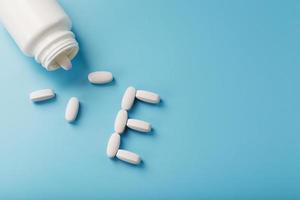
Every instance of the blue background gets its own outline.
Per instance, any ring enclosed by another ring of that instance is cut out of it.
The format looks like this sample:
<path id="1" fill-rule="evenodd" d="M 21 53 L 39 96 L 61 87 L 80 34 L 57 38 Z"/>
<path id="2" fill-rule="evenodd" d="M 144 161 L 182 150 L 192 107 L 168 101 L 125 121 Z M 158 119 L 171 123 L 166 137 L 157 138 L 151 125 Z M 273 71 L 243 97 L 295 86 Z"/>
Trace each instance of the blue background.
<path id="1" fill-rule="evenodd" d="M 0 89 L 2 93 L 0 100 L 0 199 L 200 199 L 300 199 L 300 122 L 299 65 L 300 1 L 236 0 L 223 1 L 177 0 L 115 0 L 88 0 L 61 0 L 62 5 L 73 20 L 74 31 L 80 43 L 81 50 L 73 63 L 73 71 L 62 71 L 48 72 L 21 53 L 4 29 L 0 28 L 0 52 L 1 58 Z M 130 113 L 130 117 L 150 121 L 154 128 L 153 134 L 146 135 L 129 130 L 122 138 L 122 147 L 140 154 L 144 161 L 143 165 L 136 167 L 117 160 L 109 160 L 105 154 L 107 141 L 113 130 L 114 118 L 119 108 L 123 92 L 129 85 L 159 93 L 163 100 L 160 106 L 137 102 Z M 82 105 L 78 122 L 69 125 L 64 119 L 65 106 L 70 96 L 78 96 Z M 87 80 L 87 73 L 96 70 L 108 70 L 114 74 L 115 82 L 102 86 L 90 85 Z M 43 88 L 53 88 L 57 94 L 57 99 L 36 105 L 28 100 L 29 92 Z"/>

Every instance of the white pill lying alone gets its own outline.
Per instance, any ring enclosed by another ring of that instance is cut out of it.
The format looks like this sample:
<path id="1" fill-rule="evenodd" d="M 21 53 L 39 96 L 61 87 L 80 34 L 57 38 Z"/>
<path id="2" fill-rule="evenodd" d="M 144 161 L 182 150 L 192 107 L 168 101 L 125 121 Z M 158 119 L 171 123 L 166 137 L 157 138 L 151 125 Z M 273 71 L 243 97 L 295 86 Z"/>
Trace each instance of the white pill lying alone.
<path id="1" fill-rule="evenodd" d="M 115 119 L 114 128 L 115 132 L 119 133 L 120 134 L 124 132 L 126 125 L 128 117 L 128 114 L 126 110 L 122 110 L 122 108 L 118 113 Z"/>
<path id="2" fill-rule="evenodd" d="M 136 94 L 136 98 L 140 100 L 148 103 L 152 103 L 155 104 L 160 102 L 160 96 L 158 94 L 151 92 L 143 90 L 137 90 Z"/>
<path id="3" fill-rule="evenodd" d="M 30 93 L 30 99 L 35 102 L 37 102 L 47 100 L 52 98 L 55 97 L 55 94 L 53 90 L 51 89 L 41 89 L 43 90 L 38 90 Z"/>
<path id="4" fill-rule="evenodd" d="M 79 107 L 79 101 L 76 97 L 72 97 L 68 102 L 67 107 L 66 105 L 65 116 L 65 120 L 69 122 L 73 122 L 76 118 L 78 113 Z"/>
<path id="5" fill-rule="evenodd" d="M 141 160 L 140 156 L 132 152 L 125 150 L 119 149 L 116 155 L 117 158 L 123 161 L 136 165 L 140 164 Z"/>
<path id="6" fill-rule="evenodd" d="M 120 145 L 120 138 L 121 138 L 119 134 L 117 133 L 113 133 L 110 137 L 110 138 L 107 145 L 107 150 L 106 152 L 108 157 L 112 158 L 113 157 L 116 155 Z"/>
<path id="7" fill-rule="evenodd" d="M 113 80 L 113 76 L 111 72 L 103 71 L 95 71 L 97 72 L 93 72 L 88 75 L 88 78 L 89 82 L 93 83 L 94 84 L 105 84 L 111 82 Z"/>
<path id="8" fill-rule="evenodd" d="M 127 127 L 129 127 L 131 129 L 142 132 L 149 132 L 151 131 L 151 127 L 150 123 L 140 120 L 134 119 L 128 119 L 127 122 Z"/>
<path id="9" fill-rule="evenodd" d="M 134 102 L 136 93 L 136 89 L 133 87 L 131 86 L 127 88 L 123 96 L 121 103 L 121 108 L 125 110 L 129 110 L 132 106 Z"/>

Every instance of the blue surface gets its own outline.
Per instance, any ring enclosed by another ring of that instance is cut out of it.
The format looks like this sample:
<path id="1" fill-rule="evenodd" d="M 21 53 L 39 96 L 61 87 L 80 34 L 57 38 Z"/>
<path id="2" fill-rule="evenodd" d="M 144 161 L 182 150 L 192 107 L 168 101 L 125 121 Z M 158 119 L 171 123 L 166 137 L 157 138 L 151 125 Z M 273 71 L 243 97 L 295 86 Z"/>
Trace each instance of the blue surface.
<path id="1" fill-rule="evenodd" d="M 75 58 L 73 71 L 47 72 L 31 59 L 23 56 L 4 29 L 0 27 L 0 64 L 2 71 L 0 75 L 2 97 L 0 101 L 0 199 L 193 199 L 300 199 L 300 121 L 299 67 L 300 1 L 244 1 L 156 0 L 152 1 L 128 0 L 77 1 L 61 0 L 62 4 L 73 20 L 74 29 L 81 46 L 80 54 Z M 105 154 L 106 143 L 113 130 L 114 118 L 119 108 L 123 92 L 130 85 L 159 93 L 163 100 L 159 106 L 138 102 L 129 114 L 133 118 L 142 119 L 151 122 L 154 128 L 153 134 L 145 135 L 130 131 L 123 135 L 122 147 L 140 154 L 144 161 L 142 166 L 137 167 L 115 160 L 108 159 Z M 70 96 L 77 96 L 81 101 L 82 107 L 78 121 L 71 125 L 64 121 L 64 108 Z M 116 82 L 103 86 L 89 85 L 86 74 L 95 70 L 108 70 L 114 73 Z M 30 102 L 27 96 L 32 90 L 52 87 L 58 95 L 55 100 L 37 105 Z"/>

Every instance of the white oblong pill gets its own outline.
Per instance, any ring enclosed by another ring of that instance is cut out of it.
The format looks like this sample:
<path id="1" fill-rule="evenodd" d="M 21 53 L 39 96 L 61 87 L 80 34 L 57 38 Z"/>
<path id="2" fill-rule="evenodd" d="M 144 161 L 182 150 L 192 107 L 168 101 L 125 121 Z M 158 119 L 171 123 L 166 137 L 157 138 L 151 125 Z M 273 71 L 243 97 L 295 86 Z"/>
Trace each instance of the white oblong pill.
<path id="1" fill-rule="evenodd" d="M 125 150 L 119 149 L 116 155 L 117 158 L 123 161 L 136 165 L 140 164 L 141 160 L 140 156 L 132 152 Z"/>
<path id="2" fill-rule="evenodd" d="M 143 90 L 137 90 L 136 94 L 136 98 L 140 100 L 148 103 L 152 103 L 155 104 L 160 102 L 160 96 L 158 94 L 151 92 Z"/>
<path id="3" fill-rule="evenodd" d="M 35 102 L 37 102 L 47 100 L 52 98 L 55 97 L 55 94 L 53 90 L 51 89 L 41 89 L 43 90 L 38 90 L 30 93 L 30 99 Z"/>
<path id="4" fill-rule="evenodd" d="M 151 131 L 151 127 L 150 123 L 140 120 L 134 119 L 128 119 L 127 122 L 127 127 L 129 127 L 131 129 L 142 132 L 149 132 Z"/>
<path id="5" fill-rule="evenodd" d="M 115 119 L 114 128 L 115 132 L 119 133 L 120 134 L 124 132 L 126 125 L 128 117 L 128 114 L 126 110 L 122 110 L 122 108 L 118 113 Z"/>
<path id="6" fill-rule="evenodd" d="M 73 122 L 76 118 L 78 113 L 79 107 L 79 101 L 76 97 L 72 97 L 68 102 L 67 107 L 66 105 L 65 116 L 65 120 L 69 122 Z"/>
<path id="7" fill-rule="evenodd" d="M 136 89 L 133 87 L 131 86 L 127 88 L 123 96 L 121 104 L 121 108 L 125 110 L 129 110 L 132 106 L 134 102 L 136 93 Z"/>
<path id="8" fill-rule="evenodd" d="M 97 72 L 93 72 L 88 75 L 88 78 L 89 82 L 90 82 L 94 84 L 105 84 L 111 82 L 113 80 L 113 76 L 111 72 L 105 71 L 95 71 Z"/>
<path id="9" fill-rule="evenodd" d="M 107 150 L 106 152 L 108 157 L 111 158 L 115 156 L 116 155 L 120 145 L 120 140 L 121 138 L 119 134 L 117 133 L 113 133 L 110 137 L 110 138 L 107 145 Z"/>

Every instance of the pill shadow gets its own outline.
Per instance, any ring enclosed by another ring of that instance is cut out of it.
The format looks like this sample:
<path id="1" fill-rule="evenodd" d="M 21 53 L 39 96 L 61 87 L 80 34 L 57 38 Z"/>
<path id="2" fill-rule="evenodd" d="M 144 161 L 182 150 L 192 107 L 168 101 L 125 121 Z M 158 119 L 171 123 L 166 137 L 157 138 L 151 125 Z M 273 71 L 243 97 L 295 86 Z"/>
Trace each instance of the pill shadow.
<path id="1" fill-rule="evenodd" d="M 136 134 L 133 132 L 138 132 L 132 129 L 129 129 L 127 126 L 124 131 L 121 135 L 122 140 L 121 141 L 120 147 L 121 149 L 124 148 L 126 149 L 126 147 L 124 147 L 124 143 L 123 141 L 129 140 L 131 136 L 132 137 L 136 137 L 134 135 Z M 146 134 L 144 133 L 139 133 L 142 134 Z"/>
<path id="2" fill-rule="evenodd" d="M 156 135 L 156 133 L 155 128 L 151 127 L 151 131 L 149 132 L 142 132 L 135 130 L 127 128 L 126 127 L 127 132 L 131 132 L 126 134 L 127 135 L 132 134 L 130 133 L 136 134 L 147 137 L 147 136 L 152 137 Z"/>
<path id="3" fill-rule="evenodd" d="M 150 132 L 148 133 L 144 133 L 144 134 L 152 137 L 156 137 L 157 135 L 157 133 L 156 128 L 152 127 Z"/>
<path id="4" fill-rule="evenodd" d="M 165 100 L 164 99 L 160 99 L 160 102 L 157 104 L 156 105 L 156 107 L 161 108 L 165 108 Z M 154 106 L 156 104 L 151 104 Z"/>
<path id="5" fill-rule="evenodd" d="M 57 101 L 57 96 L 56 94 L 53 98 L 46 100 L 36 102 L 32 102 L 36 105 L 43 105 L 52 103 Z"/>
<path id="6" fill-rule="evenodd" d="M 157 133 L 156 129 L 152 127 L 151 131 L 146 133 L 133 130 L 133 129 L 126 128 L 124 132 L 121 135 L 121 139 L 122 137 L 120 147 L 122 149 L 127 149 L 127 147 L 125 143 L 124 142 L 128 140 L 130 140 L 131 137 L 143 137 L 156 138 L 158 134 Z"/>
<path id="7" fill-rule="evenodd" d="M 145 163 L 142 159 L 140 163 L 141 164 L 136 165 L 128 163 L 124 161 L 120 160 L 116 157 L 112 158 L 111 157 L 111 162 L 112 162 L 116 165 L 121 165 L 126 166 L 132 168 L 141 169 L 145 169 L 146 167 Z"/>
<path id="8" fill-rule="evenodd" d="M 92 83 L 90 84 L 94 87 L 100 87 L 104 88 L 113 86 L 117 85 L 117 82 L 114 77 L 113 80 L 111 82 L 104 84 L 92 84 Z"/>
<path id="9" fill-rule="evenodd" d="M 126 128 L 122 134 L 120 135 L 121 137 L 121 142 L 119 148 L 120 149 L 125 149 L 127 148 L 123 146 L 125 146 L 124 143 L 130 136 L 130 134 L 127 128 Z"/>
<path id="10" fill-rule="evenodd" d="M 138 111 L 140 108 L 141 107 L 148 107 L 146 106 L 150 107 L 157 108 L 161 109 L 166 107 L 165 101 L 161 99 L 159 103 L 155 104 L 149 103 L 136 99 L 135 98 L 135 102 L 131 109 L 128 111 L 129 113 L 134 114 L 138 113 Z"/>

